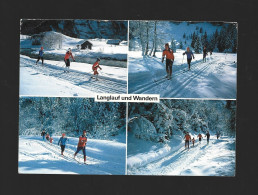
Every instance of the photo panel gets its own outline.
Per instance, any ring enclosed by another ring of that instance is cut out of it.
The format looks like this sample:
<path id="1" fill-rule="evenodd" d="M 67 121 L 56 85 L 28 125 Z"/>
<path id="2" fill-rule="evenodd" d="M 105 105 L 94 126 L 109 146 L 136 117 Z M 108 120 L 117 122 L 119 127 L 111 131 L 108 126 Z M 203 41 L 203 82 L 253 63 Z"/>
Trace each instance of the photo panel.
<path id="1" fill-rule="evenodd" d="M 235 176 L 236 158 L 236 100 L 197 100 L 175 99 L 164 99 L 157 103 L 129 103 L 128 110 L 128 129 L 127 152 L 127 175 L 159 175 L 182 176 Z"/>
<path id="2" fill-rule="evenodd" d="M 125 175 L 126 157 L 126 104 L 117 102 L 109 103 L 104 103 L 94 102 L 93 98 L 38 97 L 20 97 L 19 102 L 19 135 L 18 170 L 19 174 L 53 174 L 108 175 Z"/>
<path id="3" fill-rule="evenodd" d="M 237 63 L 237 23 L 215 22 L 152 21 L 129 21 L 129 42 L 128 65 L 128 92 L 134 94 L 160 94 L 160 98 L 190 98 L 223 99 L 236 99 Z"/>
<path id="4" fill-rule="evenodd" d="M 127 70 L 128 34 L 128 21 L 112 21 L 90 20 L 79 19 L 69 20 L 21 19 L 20 24 L 20 88 L 19 95 L 24 96 L 79 97 L 94 97 L 94 93 L 127 93 Z"/>

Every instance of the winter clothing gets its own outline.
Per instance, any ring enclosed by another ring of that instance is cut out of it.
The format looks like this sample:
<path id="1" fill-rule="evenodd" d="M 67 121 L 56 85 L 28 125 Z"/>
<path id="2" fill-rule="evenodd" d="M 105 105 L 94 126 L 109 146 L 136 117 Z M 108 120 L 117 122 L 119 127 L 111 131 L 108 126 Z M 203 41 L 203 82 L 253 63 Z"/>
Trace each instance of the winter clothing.
<path id="1" fill-rule="evenodd" d="M 189 144 L 189 143 L 191 139 L 191 136 L 188 134 L 186 134 L 184 138 L 185 138 L 185 147 L 187 147 L 187 145 L 189 150 Z"/>
<path id="2" fill-rule="evenodd" d="M 202 137 L 202 135 L 200 134 L 198 134 L 199 142 L 201 141 Z"/>
<path id="3" fill-rule="evenodd" d="M 50 143 L 54 142 L 53 141 L 53 138 L 51 136 L 50 138 Z"/>
<path id="4" fill-rule="evenodd" d="M 190 50 L 188 51 L 186 51 L 182 54 L 185 55 L 186 54 L 187 55 L 187 59 L 192 59 L 192 56 L 194 59 L 194 55 L 192 51 Z"/>
<path id="5" fill-rule="evenodd" d="M 194 147 L 195 140 L 193 137 L 192 140 L 192 141 Z"/>
<path id="6" fill-rule="evenodd" d="M 162 63 L 164 60 L 165 55 L 167 60 L 168 59 L 169 59 L 174 61 L 174 57 L 173 50 L 169 48 L 167 49 L 169 50 L 164 49 L 163 51 L 162 58 Z"/>
<path id="7" fill-rule="evenodd" d="M 58 142 L 58 145 L 62 145 L 66 145 L 66 141 L 69 141 L 68 138 L 62 137 L 61 136 Z M 60 143 L 61 143 L 62 144 L 60 144 Z"/>
<path id="8" fill-rule="evenodd" d="M 86 157 L 86 148 L 84 147 L 77 147 L 77 151 L 76 149 L 75 156 L 78 152 L 79 153 L 80 150 L 82 150 L 84 156 Z"/>
<path id="9" fill-rule="evenodd" d="M 166 69 L 167 75 L 171 77 L 172 75 L 172 69 L 173 61 L 169 59 L 166 59 Z"/>
<path id="10" fill-rule="evenodd" d="M 194 58 L 194 55 L 192 51 L 191 52 L 189 48 L 187 52 L 186 50 L 183 54 L 184 56 L 186 53 L 187 57 L 188 69 L 189 71 L 190 69 L 190 68 L 192 57 Z"/>
<path id="11" fill-rule="evenodd" d="M 38 63 L 41 58 L 41 60 L 43 65 L 44 60 L 43 55 L 44 53 L 42 48 L 40 51 L 39 49 L 39 53 L 38 58 L 36 62 L 36 65 Z"/>
<path id="12" fill-rule="evenodd" d="M 74 61 L 74 58 L 71 52 L 67 51 L 64 58 L 66 60 L 67 60 L 71 57 Z"/>
<path id="13" fill-rule="evenodd" d="M 65 145 L 61 145 L 61 152 L 62 156 L 65 149 Z"/>
<path id="14" fill-rule="evenodd" d="M 203 63 L 205 61 L 206 63 L 206 57 L 208 53 L 207 49 L 205 47 L 203 50 Z"/>
<path id="15" fill-rule="evenodd" d="M 167 45 L 168 49 L 164 49 L 162 55 L 162 64 L 166 55 L 166 67 L 167 77 L 170 78 L 171 78 L 172 74 L 172 67 L 174 59 L 174 56 L 172 48 L 171 50 Z"/>
<path id="16" fill-rule="evenodd" d="M 94 75 L 98 75 L 99 74 L 97 70 L 98 68 L 102 70 L 102 69 L 99 65 L 99 61 L 97 61 L 93 64 L 92 69 L 94 71 Z"/>
<path id="17" fill-rule="evenodd" d="M 45 139 L 46 132 L 44 131 L 42 131 L 41 135 L 43 138 L 44 141 Z"/>
<path id="18" fill-rule="evenodd" d="M 206 134 L 207 140 L 207 144 L 208 142 L 209 144 L 210 134 L 208 131 Z"/>
<path id="19" fill-rule="evenodd" d="M 46 138 L 49 142 L 50 135 L 48 134 L 47 133 Z"/>
<path id="20" fill-rule="evenodd" d="M 85 147 L 87 142 L 87 137 L 83 135 L 79 137 L 78 147 Z"/>

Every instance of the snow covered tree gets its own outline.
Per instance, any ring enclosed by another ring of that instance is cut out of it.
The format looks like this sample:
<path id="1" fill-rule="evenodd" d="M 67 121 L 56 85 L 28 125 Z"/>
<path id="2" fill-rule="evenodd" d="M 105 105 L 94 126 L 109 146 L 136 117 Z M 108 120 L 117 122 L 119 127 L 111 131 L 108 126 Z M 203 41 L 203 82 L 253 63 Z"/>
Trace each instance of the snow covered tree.
<path id="1" fill-rule="evenodd" d="M 194 46 L 194 51 L 197 53 L 201 53 L 202 48 L 201 41 L 198 35 L 196 35 L 196 40 Z"/>
<path id="2" fill-rule="evenodd" d="M 172 49 L 175 54 L 176 52 L 176 41 L 172 36 L 171 40 L 171 44 L 170 48 Z"/>
<path id="3" fill-rule="evenodd" d="M 63 40 L 62 35 L 61 33 L 58 33 L 52 31 L 44 33 L 44 36 L 42 40 L 42 44 L 45 48 L 54 49 L 60 49 L 62 48 L 62 44 Z"/>

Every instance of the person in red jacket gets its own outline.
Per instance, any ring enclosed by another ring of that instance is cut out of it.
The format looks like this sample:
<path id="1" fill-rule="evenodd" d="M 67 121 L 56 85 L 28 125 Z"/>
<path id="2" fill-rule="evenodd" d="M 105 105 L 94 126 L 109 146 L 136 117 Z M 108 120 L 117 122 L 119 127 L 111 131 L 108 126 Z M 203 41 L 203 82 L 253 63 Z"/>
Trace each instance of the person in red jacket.
<path id="1" fill-rule="evenodd" d="M 185 140 L 185 150 L 188 145 L 188 151 L 189 149 L 189 143 L 191 140 L 191 135 L 190 137 L 189 132 L 187 132 L 184 138 Z"/>
<path id="2" fill-rule="evenodd" d="M 169 45 L 167 42 L 165 45 L 165 49 L 163 50 L 162 57 L 162 64 L 166 55 L 166 69 L 167 75 L 166 77 L 169 81 L 172 77 L 172 67 L 174 60 L 174 56 L 173 51 L 170 47 L 169 49 Z"/>
<path id="3" fill-rule="evenodd" d="M 69 48 L 65 55 L 64 59 L 66 66 L 66 70 L 63 72 L 69 72 L 70 64 L 70 56 L 73 60 L 74 61 L 75 61 L 74 57 L 73 57 L 71 49 Z"/>
<path id="4" fill-rule="evenodd" d="M 97 58 L 96 62 L 93 64 L 92 69 L 94 73 L 93 72 L 93 76 L 90 77 L 93 78 L 94 78 L 94 75 L 96 75 L 96 80 L 98 80 L 98 76 L 99 74 L 97 70 L 99 68 L 101 70 L 103 69 L 99 66 L 100 58 Z"/>
<path id="5" fill-rule="evenodd" d="M 83 136 L 82 134 L 79 138 L 79 140 L 76 152 L 75 151 L 74 158 L 75 158 L 78 152 L 81 150 L 83 151 L 84 158 L 84 162 L 86 165 L 86 145 L 87 141 L 86 130 L 83 131 Z"/>

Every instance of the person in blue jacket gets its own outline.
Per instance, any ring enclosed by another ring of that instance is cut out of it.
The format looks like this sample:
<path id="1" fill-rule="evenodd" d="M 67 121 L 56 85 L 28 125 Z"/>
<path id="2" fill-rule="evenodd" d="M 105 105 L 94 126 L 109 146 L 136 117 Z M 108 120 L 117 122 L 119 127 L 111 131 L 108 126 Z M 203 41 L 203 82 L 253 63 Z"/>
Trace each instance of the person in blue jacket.
<path id="1" fill-rule="evenodd" d="M 42 64 L 43 66 L 43 61 L 44 61 L 43 57 L 44 51 L 43 52 L 43 47 L 41 47 L 41 49 L 39 51 L 38 60 L 37 58 L 36 64 L 36 66 L 39 61 L 41 58 Z"/>
<path id="2" fill-rule="evenodd" d="M 186 51 L 182 54 L 185 55 L 186 53 L 187 56 L 188 70 L 190 70 L 190 66 L 192 58 L 194 59 L 194 55 L 192 51 L 191 51 L 189 47 L 187 47 L 187 51 Z"/>
<path id="3" fill-rule="evenodd" d="M 61 154 L 62 156 L 65 149 L 66 141 L 69 141 L 68 138 L 65 137 L 65 132 L 64 134 L 63 132 L 62 137 L 61 136 L 58 142 L 58 145 L 62 146 L 61 147 Z"/>

